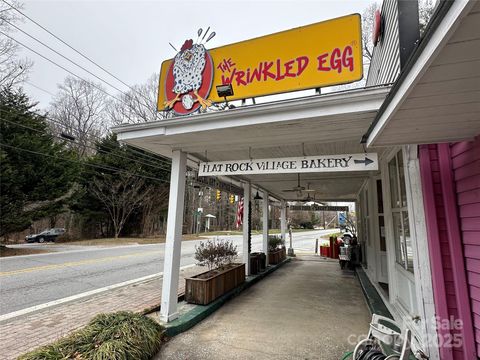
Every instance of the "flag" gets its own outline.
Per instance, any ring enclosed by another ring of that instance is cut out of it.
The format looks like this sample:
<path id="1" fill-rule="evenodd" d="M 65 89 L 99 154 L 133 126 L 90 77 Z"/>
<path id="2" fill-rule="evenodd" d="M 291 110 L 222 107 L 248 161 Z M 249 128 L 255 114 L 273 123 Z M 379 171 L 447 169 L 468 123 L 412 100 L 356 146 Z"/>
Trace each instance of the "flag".
<path id="1" fill-rule="evenodd" d="M 241 198 L 237 205 L 236 222 L 236 227 L 238 230 L 243 223 L 244 204 L 244 200 L 245 199 Z"/>

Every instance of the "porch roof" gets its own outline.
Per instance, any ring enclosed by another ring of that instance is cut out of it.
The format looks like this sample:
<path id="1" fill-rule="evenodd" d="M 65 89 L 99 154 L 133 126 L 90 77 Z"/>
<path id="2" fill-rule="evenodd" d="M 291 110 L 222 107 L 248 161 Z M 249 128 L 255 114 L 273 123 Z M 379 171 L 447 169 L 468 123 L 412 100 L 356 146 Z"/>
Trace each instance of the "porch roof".
<path id="1" fill-rule="evenodd" d="M 368 132 L 367 146 L 387 146 L 407 144 L 450 142 L 470 139 L 480 133 L 480 26 L 480 1 L 443 1 L 437 14 L 431 21 L 431 25 L 427 30 L 424 38 L 410 60 L 399 79 L 395 84 L 389 97 L 383 105 Z"/>
<path id="2" fill-rule="evenodd" d="M 365 151 L 360 143 L 361 137 L 368 128 L 389 91 L 389 85 L 314 96 L 236 108 L 222 111 L 139 124 L 118 126 L 113 128 L 119 140 L 132 146 L 165 156 L 170 157 L 173 150 L 180 150 L 189 153 L 189 157 L 202 161 L 238 160 L 251 158 L 271 158 L 324 155 L 350 153 L 360 153 Z M 322 174 L 316 173 L 302 174 L 302 185 L 310 184 L 311 188 L 317 190 L 321 200 L 353 200 L 365 179 L 371 172 L 359 173 L 346 173 Z M 295 200 L 297 198 L 287 198 L 282 189 L 291 188 L 297 184 L 297 174 L 282 174 L 280 175 L 257 175 L 243 176 L 241 180 L 249 180 L 258 187 L 267 191 L 278 199 Z"/>

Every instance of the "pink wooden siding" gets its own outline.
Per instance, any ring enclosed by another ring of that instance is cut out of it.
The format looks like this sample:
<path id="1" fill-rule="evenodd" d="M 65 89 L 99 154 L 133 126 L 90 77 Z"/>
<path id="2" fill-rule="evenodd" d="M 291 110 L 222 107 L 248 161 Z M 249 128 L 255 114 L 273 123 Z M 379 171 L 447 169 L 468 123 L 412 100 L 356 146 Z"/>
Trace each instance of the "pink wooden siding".
<path id="1" fill-rule="evenodd" d="M 470 301 L 476 346 L 477 356 L 480 356 L 480 135 L 474 141 L 457 143 L 451 146 L 451 151 L 459 216 L 460 220 L 460 226 L 467 278 L 467 284 Z"/>
<path id="2" fill-rule="evenodd" d="M 428 242 L 431 261 L 433 289 L 437 316 L 447 319 L 451 317 L 462 320 L 464 326 L 462 330 L 448 329 L 438 329 L 440 339 L 457 334 L 463 338 L 463 346 L 451 348 L 440 347 L 441 360 L 459 359 L 468 360 L 473 359 L 480 355 L 480 136 L 473 141 L 452 144 L 424 145 L 420 146 L 420 162 L 428 236 Z"/>

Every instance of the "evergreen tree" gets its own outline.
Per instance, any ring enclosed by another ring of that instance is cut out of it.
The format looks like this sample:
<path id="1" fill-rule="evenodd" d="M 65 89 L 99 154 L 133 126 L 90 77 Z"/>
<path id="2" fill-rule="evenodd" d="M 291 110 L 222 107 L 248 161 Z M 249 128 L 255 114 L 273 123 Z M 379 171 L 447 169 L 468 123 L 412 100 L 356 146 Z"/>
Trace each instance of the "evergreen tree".
<path id="1" fill-rule="evenodd" d="M 0 236 L 4 236 L 9 233 L 26 229 L 37 219 L 55 215 L 63 211 L 63 206 L 69 195 L 77 175 L 79 166 L 74 162 L 76 158 L 75 154 L 68 150 L 64 140 L 56 141 L 49 129 L 46 119 L 32 111 L 33 105 L 24 93 L 6 88 L 0 91 L 0 230 Z"/>

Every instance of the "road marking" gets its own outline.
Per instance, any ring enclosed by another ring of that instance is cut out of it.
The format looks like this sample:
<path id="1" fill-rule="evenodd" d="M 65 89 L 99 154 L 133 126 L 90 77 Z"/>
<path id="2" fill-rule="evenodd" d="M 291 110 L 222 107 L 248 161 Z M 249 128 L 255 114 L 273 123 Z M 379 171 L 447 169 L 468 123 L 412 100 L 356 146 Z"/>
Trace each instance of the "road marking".
<path id="1" fill-rule="evenodd" d="M 147 281 L 163 275 L 163 272 L 157 273 L 115 284 L 93 290 L 56 300 L 42 304 L 37 305 L 6 314 L 0 316 L 0 323 L 14 318 L 32 313 L 47 308 L 63 304 L 77 300 L 83 298 L 88 297 L 111 290 L 133 284 Z M 196 266 L 195 264 L 191 264 L 179 268 L 181 270 Z"/>
<path id="2" fill-rule="evenodd" d="M 90 264 L 96 263 L 107 262 L 114 260 L 146 255 L 157 254 L 163 253 L 160 251 L 150 251 L 148 252 L 141 252 L 123 255 L 105 257 L 101 258 L 83 260 L 79 261 L 68 262 L 57 264 L 46 265 L 34 267 L 15 270 L 10 271 L 0 272 L 0 277 L 4 276 L 8 276 L 22 274 L 32 272 L 63 268 L 68 267 Z"/>

